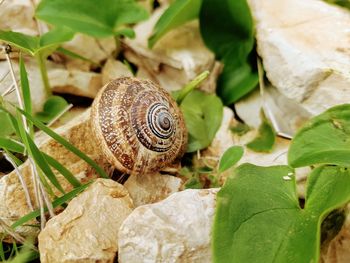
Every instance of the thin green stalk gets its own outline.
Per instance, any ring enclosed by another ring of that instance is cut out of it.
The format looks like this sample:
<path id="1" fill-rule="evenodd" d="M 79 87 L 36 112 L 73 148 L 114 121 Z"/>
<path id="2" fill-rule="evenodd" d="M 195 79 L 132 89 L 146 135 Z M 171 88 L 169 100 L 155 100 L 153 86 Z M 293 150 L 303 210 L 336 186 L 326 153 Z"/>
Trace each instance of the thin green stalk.
<path id="1" fill-rule="evenodd" d="M 115 46 L 116 46 L 114 57 L 117 57 L 119 55 L 121 48 L 121 44 L 119 36 L 114 36 Z"/>
<path id="2" fill-rule="evenodd" d="M 40 52 L 34 57 L 36 57 L 40 70 L 41 75 L 43 83 L 47 97 L 51 96 L 52 94 L 51 87 L 50 87 L 48 75 L 46 65 L 46 57 L 44 57 Z"/>
<path id="3" fill-rule="evenodd" d="M 186 96 L 194 89 L 199 86 L 199 84 L 203 81 L 209 76 L 210 72 L 208 70 L 203 72 L 190 82 L 183 88 L 181 90 L 176 100 L 178 104 L 182 104 L 181 103 Z"/>

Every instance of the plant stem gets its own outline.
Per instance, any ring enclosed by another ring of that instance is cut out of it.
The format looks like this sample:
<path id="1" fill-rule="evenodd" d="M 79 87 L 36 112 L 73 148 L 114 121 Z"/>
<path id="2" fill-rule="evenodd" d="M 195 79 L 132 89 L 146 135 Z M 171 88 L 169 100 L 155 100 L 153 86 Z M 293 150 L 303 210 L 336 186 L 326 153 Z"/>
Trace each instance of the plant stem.
<path id="1" fill-rule="evenodd" d="M 39 66 L 42 79 L 45 90 L 47 97 L 51 96 L 52 94 L 51 88 L 49 82 L 48 73 L 47 75 L 46 61 L 46 57 L 45 57 L 39 52 L 36 56 L 37 61 Z"/>
<path id="2" fill-rule="evenodd" d="M 208 70 L 203 72 L 190 82 L 184 87 L 181 90 L 176 100 L 178 104 L 182 104 L 181 103 L 186 96 L 194 89 L 204 80 L 209 76 L 210 72 Z"/>
<path id="3" fill-rule="evenodd" d="M 117 57 L 118 57 L 119 54 L 121 49 L 121 44 L 119 36 L 114 36 L 114 39 L 116 48 L 114 54 L 115 59 Z"/>

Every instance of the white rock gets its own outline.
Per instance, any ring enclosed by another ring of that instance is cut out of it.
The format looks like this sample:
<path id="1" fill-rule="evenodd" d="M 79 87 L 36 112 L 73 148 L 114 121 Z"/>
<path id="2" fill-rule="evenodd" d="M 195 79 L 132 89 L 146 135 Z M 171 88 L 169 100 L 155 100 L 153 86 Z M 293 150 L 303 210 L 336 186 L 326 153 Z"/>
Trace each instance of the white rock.
<path id="1" fill-rule="evenodd" d="M 248 95 L 243 98 L 236 103 L 235 102 L 235 107 L 237 114 L 242 121 L 249 126 L 257 129 L 261 123 L 261 118 L 262 102 L 259 90 L 255 90 Z"/>
<path id="2" fill-rule="evenodd" d="M 273 0 L 269 1 L 249 0 L 249 2 L 256 25 L 258 52 L 263 59 L 263 63 L 269 80 L 283 94 L 299 103 L 310 113 L 314 115 L 322 112 L 332 106 L 343 103 L 348 103 L 350 99 L 349 89 L 350 81 L 349 73 L 350 69 L 349 53 L 350 55 L 349 41 L 350 13 L 345 9 L 328 4 L 320 0 Z"/>
<path id="3" fill-rule="evenodd" d="M 192 189 L 176 193 L 161 202 L 136 208 L 129 217 L 125 220 L 120 229 L 119 234 L 118 255 L 120 263 L 159 262 L 196 262 L 200 263 L 211 262 L 211 256 L 210 235 L 215 209 L 215 200 L 218 189 L 196 190 Z"/>
<path id="4" fill-rule="evenodd" d="M 129 39 L 125 40 L 126 49 L 124 54 L 126 58 L 137 65 L 141 69 L 143 76 L 146 76 L 156 82 L 169 91 L 179 89 L 205 70 L 212 70 L 217 77 L 216 68 L 214 71 L 215 62 L 214 54 L 206 48 L 200 36 L 198 21 L 191 22 L 169 32 L 160 39 L 152 49 L 148 49 L 148 39 L 151 35 L 154 26 L 158 19 L 164 11 L 166 6 L 156 9 L 150 19 L 135 26 L 136 38 L 131 40 Z"/>
<path id="5" fill-rule="evenodd" d="M 1 6 L 0 27 L 1 30 L 10 30 L 30 35 L 37 35 L 38 33 L 37 27 L 36 23 L 34 19 L 34 14 L 35 8 L 30 0 L 16 0 L 6 1 L 6 0 L 1 2 Z"/>
<path id="6" fill-rule="evenodd" d="M 220 127 L 215 135 L 214 139 L 212 141 L 211 145 L 204 151 L 203 155 L 206 156 L 210 156 L 220 158 L 222 155 L 227 149 L 235 144 L 234 140 L 233 135 L 230 129 L 231 125 L 234 120 L 234 115 L 233 111 L 229 108 L 228 107 L 224 107 L 223 112 L 223 116 L 222 121 Z"/>
<path id="7" fill-rule="evenodd" d="M 0 218 L 4 220 L 9 226 L 22 217 L 30 212 L 26 200 L 22 186 L 17 175 L 14 171 L 0 178 Z M 55 131 L 69 141 L 93 159 L 99 164 L 108 170 L 108 165 L 100 156 L 97 145 L 91 140 L 89 116 L 90 118 L 90 111 L 87 111 Z M 40 149 L 51 156 L 72 172 L 81 181 L 85 182 L 96 177 L 96 172 L 86 163 L 63 146 L 49 137 L 43 134 L 35 140 Z M 37 207 L 32 181 L 32 173 L 30 165 L 27 160 L 19 168 L 26 184 L 28 187 L 32 203 Z M 16 228 L 16 232 L 24 236 L 36 236 L 38 231 L 37 227 L 28 227 L 22 226 Z M 61 175 L 57 175 L 58 180 L 66 191 L 70 191 L 72 187 Z M 5 233 L 0 226 L 0 235 Z M 35 222 L 28 222 L 35 224 Z"/>
<path id="8" fill-rule="evenodd" d="M 135 208 L 142 205 L 153 203 L 160 201 L 172 194 L 179 191 L 182 186 L 182 180 L 177 177 L 165 174 L 156 173 L 156 174 L 136 176 L 132 174 L 125 183 L 124 185 L 128 191 L 134 203 Z"/>
<path id="9" fill-rule="evenodd" d="M 102 86 L 102 75 L 94 72 L 86 72 L 79 70 L 68 70 L 62 65 L 54 63 L 50 61 L 46 61 L 49 80 L 52 90 L 59 93 L 66 93 L 93 98 Z M 29 57 L 25 57 L 25 64 L 28 75 L 32 98 L 33 111 L 37 112 L 41 111 L 46 99 L 45 89 L 44 88 L 38 65 L 34 58 Z M 5 77 L 1 83 L 0 88 L 0 94 L 7 90 L 13 82 L 10 74 L 7 74 L 8 70 L 8 65 L 6 61 L 0 61 L 0 78 Z M 15 75 L 19 80 L 19 68 L 17 59 L 12 59 L 13 68 L 14 68 Z M 17 101 L 15 92 L 13 92 L 6 96 L 6 100 L 16 103 Z"/>
<path id="10" fill-rule="evenodd" d="M 127 66 L 120 61 L 112 58 L 108 59 L 104 66 L 102 70 L 102 81 L 103 85 L 117 78 L 122 77 L 132 77 L 133 75 L 132 73 Z"/>
<path id="11" fill-rule="evenodd" d="M 72 40 L 68 42 L 63 44 L 63 47 L 84 57 L 96 63 L 99 63 L 105 60 L 111 56 L 116 47 L 115 42 L 113 38 L 106 38 L 101 40 L 82 34 L 76 34 Z M 89 71 L 91 64 L 90 62 L 72 58 L 66 56 L 66 60 L 65 64 L 68 69 L 80 69 L 84 71 Z"/>
<path id="12" fill-rule="evenodd" d="M 131 213 L 133 206 L 132 202 L 126 189 L 121 185 L 109 179 L 98 179 L 84 192 L 77 197 L 70 201 L 66 209 L 60 214 L 50 219 L 45 227 L 41 232 L 38 237 L 41 262 L 59 263 L 76 262 L 113 262 L 118 248 L 118 231 L 120 226 L 127 216 Z"/>
<path id="13" fill-rule="evenodd" d="M 339 233 L 327 244 L 323 245 L 321 249 L 320 262 L 323 263 L 348 263 L 350 260 L 350 225 L 349 208 L 349 204 L 345 210 L 346 216 L 345 221 Z"/>
<path id="14" fill-rule="evenodd" d="M 95 97 L 98 91 L 102 86 L 102 75 L 94 72 L 87 72 L 79 70 L 68 70 L 64 68 L 56 66 L 52 66 L 48 71 L 50 82 L 53 91 L 60 93 L 67 93 L 79 96 L 83 96 L 91 98 Z"/>
<path id="15" fill-rule="evenodd" d="M 40 74 L 38 66 L 35 59 L 29 57 L 25 57 L 24 61 L 28 75 L 29 82 L 30 86 L 33 110 L 35 112 L 41 111 L 44 104 L 46 100 L 45 91 Z M 7 74 L 9 71 L 9 67 L 7 61 L 0 61 L 0 79 L 3 79 L 0 86 L 0 95 L 4 92 L 11 86 L 13 82 L 11 74 Z M 12 59 L 12 63 L 15 75 L 19 81 L 19 64 L 17 59 Z M 12 93 L 6 96 L 5 99 L 16 104 L 17 100 L 16 93 L 12 91 Z"/>

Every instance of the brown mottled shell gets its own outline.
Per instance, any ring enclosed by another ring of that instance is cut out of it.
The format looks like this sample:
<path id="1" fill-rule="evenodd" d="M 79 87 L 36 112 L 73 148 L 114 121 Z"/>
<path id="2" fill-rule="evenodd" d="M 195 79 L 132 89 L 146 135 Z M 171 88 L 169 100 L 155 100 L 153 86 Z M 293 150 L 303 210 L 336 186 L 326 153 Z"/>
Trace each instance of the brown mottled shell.
<path id="1" fill-rule="evenodd" d="M 92 125 L 93 133 L 101 147 L 104 155 L 110 163 L 122 172 L 138 174 L 148 174 L 158 171 L 172 163 L 183 155 L 186 149 L 187 137 L 187 133 L 183 116 L 176 103 L 167 92 L 152 82 L 147 80 L 141 80 L 134 78 L 119 78 L 104 86 L 99 92 L 93 103 L 92 110 Z"/>

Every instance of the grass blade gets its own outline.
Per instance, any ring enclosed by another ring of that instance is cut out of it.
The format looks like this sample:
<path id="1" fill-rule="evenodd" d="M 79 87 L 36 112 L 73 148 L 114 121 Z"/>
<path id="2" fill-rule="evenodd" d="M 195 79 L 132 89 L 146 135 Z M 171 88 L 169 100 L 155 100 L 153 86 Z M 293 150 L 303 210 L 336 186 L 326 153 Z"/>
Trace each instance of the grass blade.
<path id="1" fill-rule="evenodd" d="M 49 128 L 32 116 L 20 109 L 17 110 L 21 113 L 31 122 L 38 128 L 44 132 L 52 138 L 61 144 L 67 149 L 79 157 L 95 169 L 98 174 L 103 178 L 107 178 L 108 179 L 109 177 L 103 169 L 99 166 L 89 157 L 77 148 L 70 143 L 65 139 Z"/>
<path id="2" fill-rule="evenodd" d="M 32 109 L 31 94 L 30 90 L 29 85 L 28 75 L 24 64 L 22 55 L 21 53 L 19 61 L 20 73 L 21 89 L 21 93 L 24 104 L 24 109 L 27 113 L 32 114 Z M 33 125 L 31 124 L 29 125 L 28 125 L 30 133 L 31 134 L 33 134 Z"/>
<path id="3" fill-rule="evenodd" d="M 101 67 L 101 64 L 94 61 L 90 59 L 76 53 L 72 51 L 62 47 L 60 47 L 56 50 L 59 52 L 65 55 L 76 59 L 80 59 L 80 60 L 88 62 L 94 65 L 94 66 Z"/>
<path id="4" fill-rule="evenodd" d="M 74 186 L 74 188 L 81 186 L 81 184 L 79 180 L 75 178 L 75 176 L 66 168 L 51 156 L 43 152 L 42 153 L 42 154 L 46 160 L 49 165 L 61 173 L 72 186 Z"/>
<path id="5" fill-rule="evenodd" d="M 92 181 L 80 186 L 60 197 L 53 201 L 52 204 L 53 208 L 60 206 L 70 200 L 76 196 L 88 187 L 92 182 Z M 20 226 L 29 221 L 39 216 L 40 216 L 40 210 L 38 209 L 22 217 L 17 221 L 13 224 L 10 226 L 15 229 L 16 227 Z M 45 208 L 45 211 L 47 211 L 47 208 Z"/>
<path id="6" fill-rule="evenodd" d="M 20 153 L 24 153 L 25 149 L 23 145 L 19 143 L 14 140 L 6 138 L 0 138 L 0 148 L 2 148 L 12 152 Z"/>
<path id="7" fill-rule="evenodd" d="M 64 190 L 58 181 L 55 175 L 52 171 L 50 167 L 45 160 L 45 159 L 36 145 L 30 136 L 25 130 L 20 120 L 19 109 L 17 109 L 18 111 L 17 112 L 18 116 L 17 117 L 17 121 L 22 140 L 26 146 L 27 149 L 30 156 L 34 159 L 35 163 L 39 166 L 42 171 L 51 182 L 61 193 L 65 194 Z"/>

